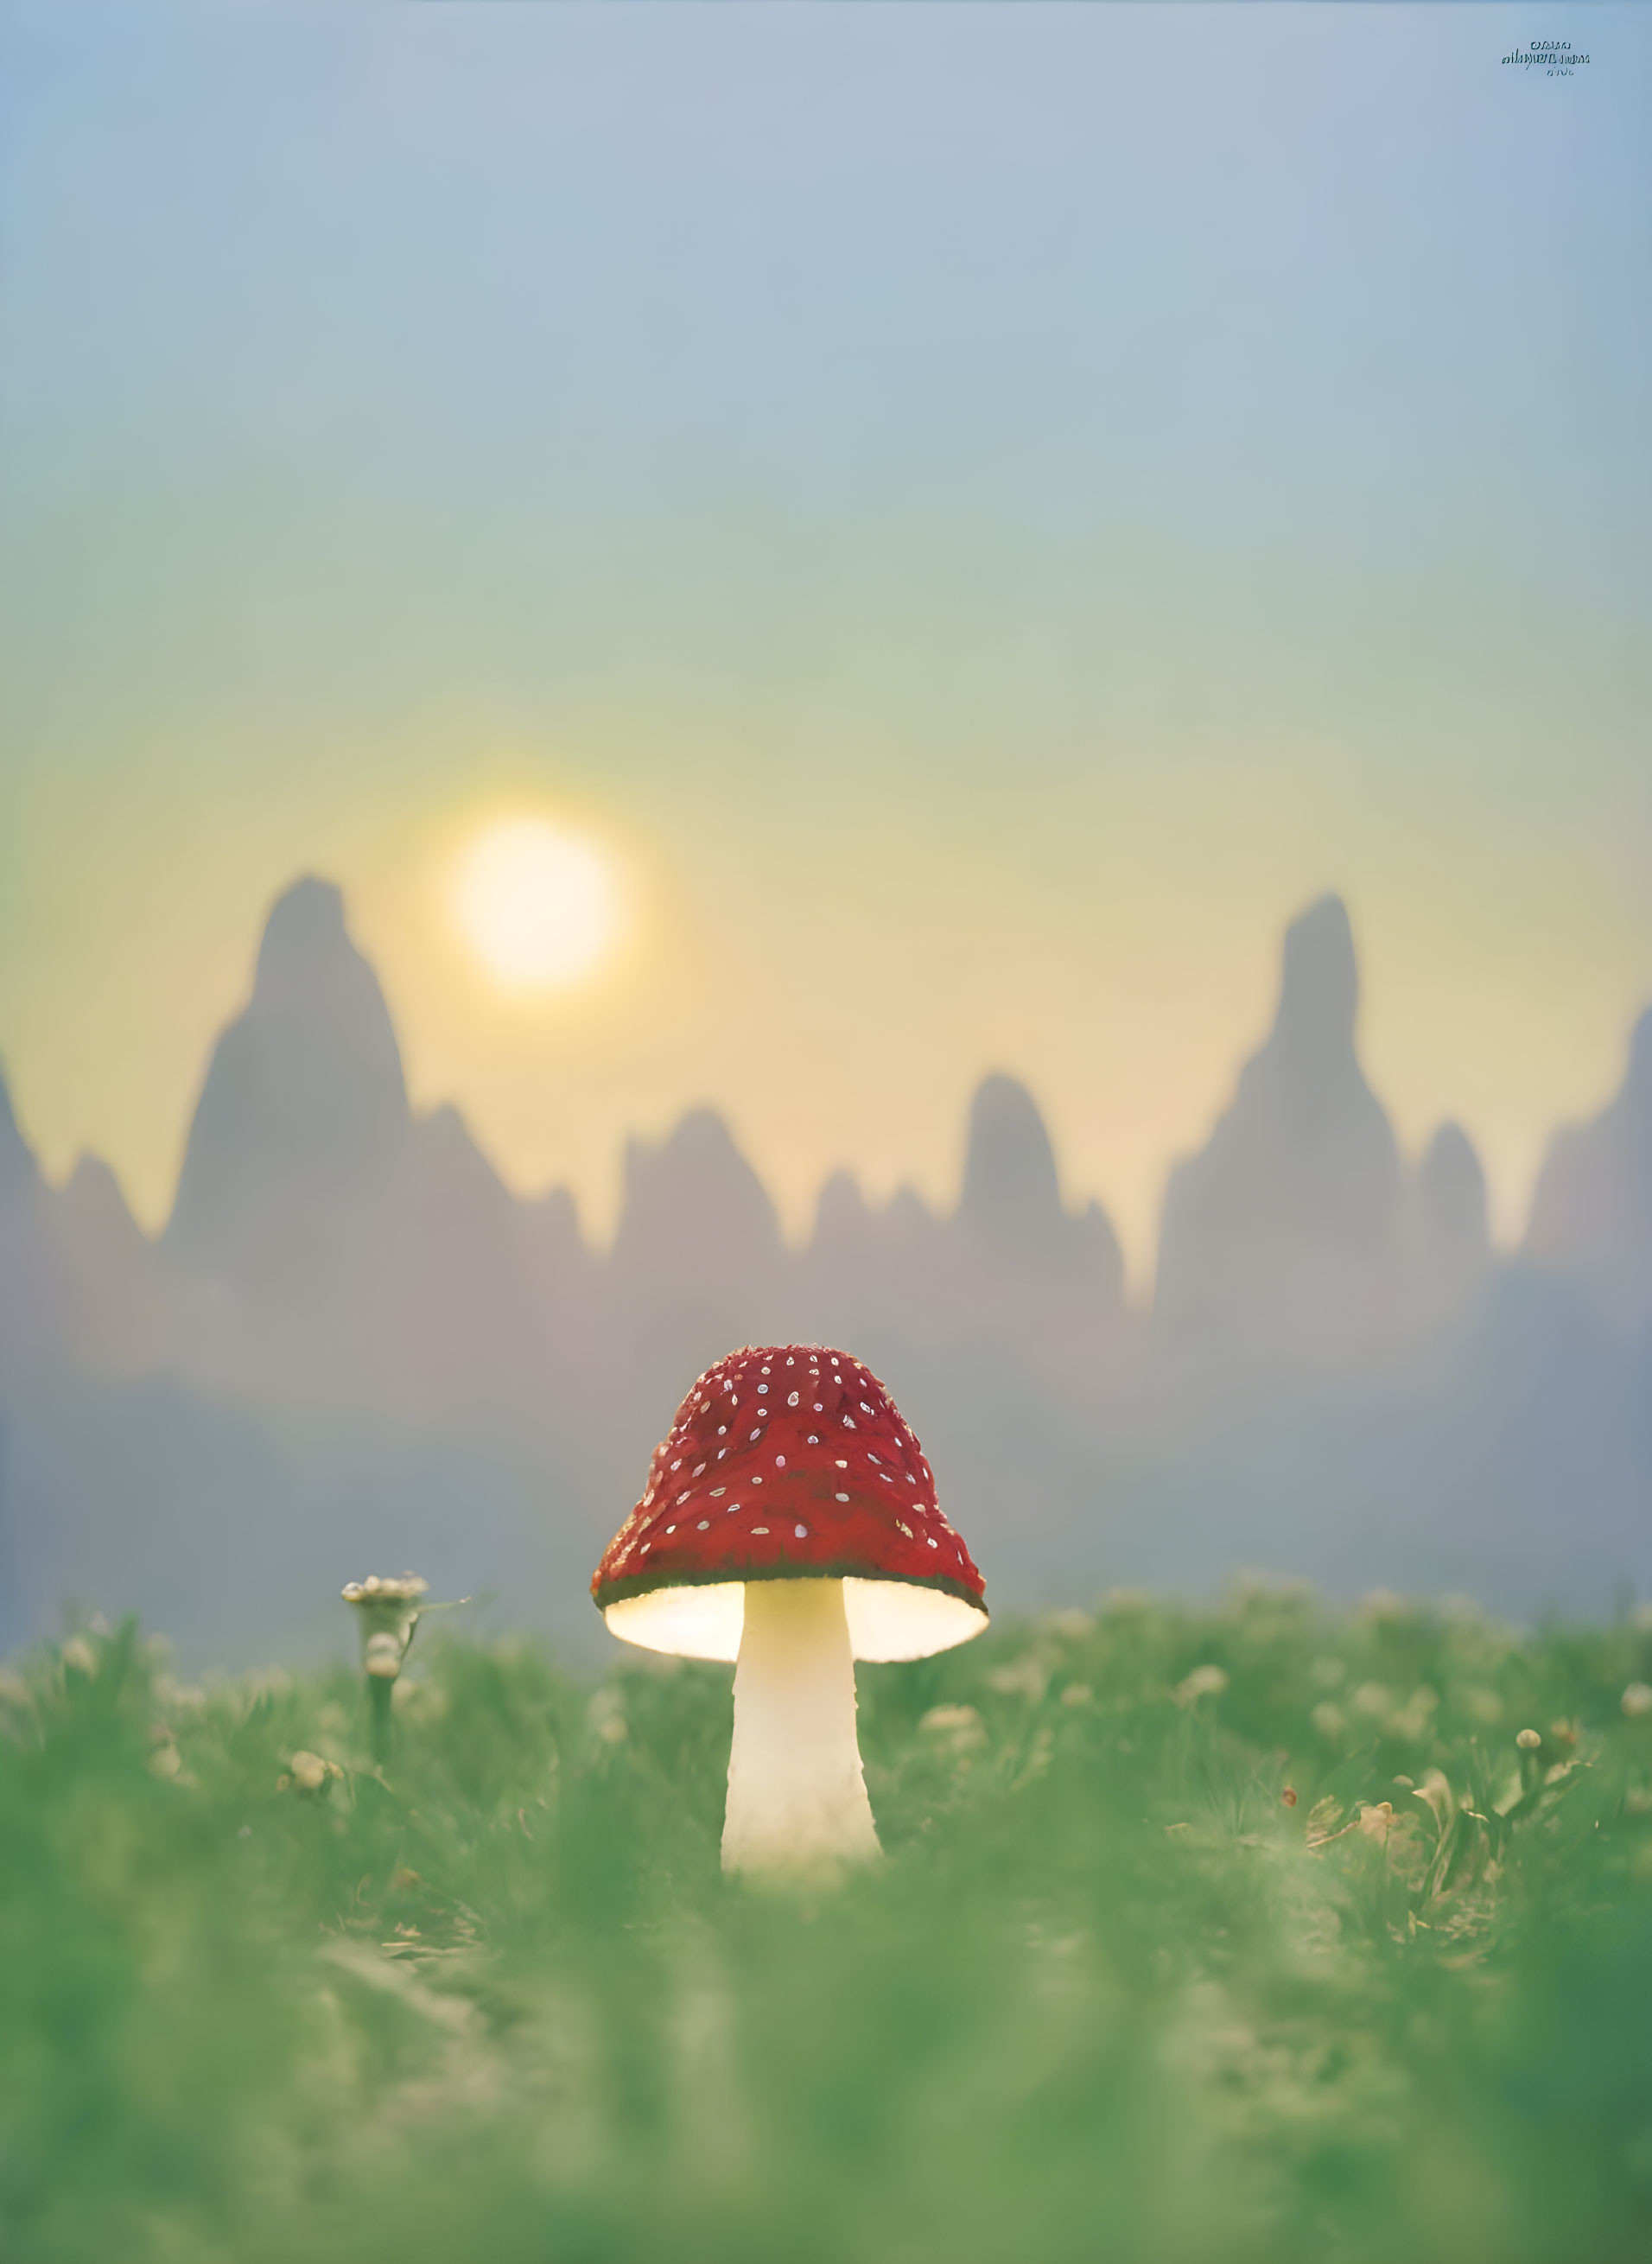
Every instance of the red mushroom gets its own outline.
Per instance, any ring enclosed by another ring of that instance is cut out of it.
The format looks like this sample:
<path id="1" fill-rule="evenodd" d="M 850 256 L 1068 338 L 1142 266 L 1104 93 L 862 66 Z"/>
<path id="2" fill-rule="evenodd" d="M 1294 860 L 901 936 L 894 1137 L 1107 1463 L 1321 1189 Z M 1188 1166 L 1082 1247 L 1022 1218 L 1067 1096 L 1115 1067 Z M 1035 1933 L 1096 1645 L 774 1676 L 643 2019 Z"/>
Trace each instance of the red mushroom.
<path id="1" fill-rule="evenodd" d="M 644 1493 L 605 1552 L 591 1586 L 613 1634 L 656 1651 L 736 1662 L 733 1738 L 722 1848 L 724 1869 L 775 1872 L 815 1869 L 879 1852 L 856 1739 L 853 1661 L 914 1659 L 965 1642 L 988 1625 L 982 1577 L 937 1503 L 931 1471 L 917 1439 L 881 1384 L 860 1361 L 821 1346 L 791 1345 L 737 1350 L 698 1378 L 654 1455 Z"/>

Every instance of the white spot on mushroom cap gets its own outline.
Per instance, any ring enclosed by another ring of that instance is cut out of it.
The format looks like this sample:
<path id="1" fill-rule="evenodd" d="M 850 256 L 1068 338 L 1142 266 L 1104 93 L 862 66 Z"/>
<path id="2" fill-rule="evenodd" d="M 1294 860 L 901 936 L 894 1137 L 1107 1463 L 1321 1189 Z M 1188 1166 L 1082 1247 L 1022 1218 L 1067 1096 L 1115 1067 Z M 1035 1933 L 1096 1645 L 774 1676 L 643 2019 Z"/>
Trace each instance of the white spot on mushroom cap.
<path id="1" fill-rule="evenodd" d="M 799 1522 L 794 1527 L 794 1536 L 800 1538 L 808 1537 L 808 1527 Z"/>
<path id="2" fill-rule="evenodd" d="M 765 1526 L 754 1526 L 751 1529 L 754 1535 L 767 1535 L 771 1528 Z"/>
<path id="3" fill-rule="evenodd" d="M 708 1529 L 709 1520 L 702 1520 L 699 1521 L 697 1529 L 703 1532 Z"/>
<path id="4" fill-rule="evenodd" d="M 788 1395 L 787 1405 L 797 1406 L 800 1401 L 800 1394 L 794 1390 Z"/>
<path id="5" fill-rule="evenodd" d="M 689 1490 L 683 1490 L 677 1498 L 678 1506 L 689 1498 Z"/>
<path id="6" fill-rule="evenodd" d="M 851 1498 L 847 1492 L 839 1491 L 836 1493 L 835 1498 L 837 1501 L 847 1503 Z"/>
<path id="7" fill-rule="evenodd" d="M 807 1443 L 812 1445 L 819 1443 L 819 1439 L 817 1434 L 808 1434 L 807 1440 Z"/>
<path id="8" fill-rule="evenodd" d="M 786 1464 L 786 1456 L 782 1455 L 778 1455 L 775 1459 L 777 1468 L 784 1468 Z"/>
<path id="9" fill-rule="evenodd" d="M 710 1498 L 720 1498 L 727 1490 L 722 1485 L 710 1490 Z"/>

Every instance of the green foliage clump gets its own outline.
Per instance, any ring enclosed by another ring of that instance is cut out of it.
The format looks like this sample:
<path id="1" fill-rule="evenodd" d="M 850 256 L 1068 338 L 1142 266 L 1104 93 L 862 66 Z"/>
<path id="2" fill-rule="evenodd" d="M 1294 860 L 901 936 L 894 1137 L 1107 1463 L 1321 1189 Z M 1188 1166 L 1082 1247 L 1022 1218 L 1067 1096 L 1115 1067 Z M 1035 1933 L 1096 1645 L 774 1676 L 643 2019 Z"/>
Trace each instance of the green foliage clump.
<path id="1" fill-rule="evenodd" d="M 832 1891 L 758 1890 L 722 1879 L 718 1847 L 731 1716 L 729 1672 L 643 1658 L 583 1684 L 529 1644 L 433 1643 L 398 1687 L 388 1754 L 373 1763 L 362 1683 L 344 1672 L 183 1688 L 131 1629 L 72 1640 L 0 1674 L 0 2252 L 21 2264 L 438 2264 L 477 2255 L 495 2264 L 1284 2264 L 1612 2263 L 1652 2253 L 1652 1633 L 1636 1625 L 1518 1636 L 1472 1614 L 1382 1600 L 1331 1616 L 1303 1592 L 1256 1588 L 1211 1611 L 1129 1600 L 998 1629 L 959 1653 L 859 1673 L 863 1753 L 888 1860 Z"/>

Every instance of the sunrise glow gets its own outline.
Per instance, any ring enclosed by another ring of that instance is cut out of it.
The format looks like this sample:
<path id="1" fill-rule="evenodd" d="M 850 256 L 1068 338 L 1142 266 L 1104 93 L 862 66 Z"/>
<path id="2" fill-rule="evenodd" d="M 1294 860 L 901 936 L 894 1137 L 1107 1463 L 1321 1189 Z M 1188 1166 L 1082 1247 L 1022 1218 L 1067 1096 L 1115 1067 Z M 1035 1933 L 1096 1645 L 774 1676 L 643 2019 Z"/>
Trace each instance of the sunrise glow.
<path id="1" fill-rule="evenodd" d="M 459 929 L 481 962 L 499 986 L 515 991 L 546 991 L 570 987 L 591 975 L 612 943 L 619 924 L 618 895 L 610 867 L 591 842 L 541 817 L 513 817 L 490 825 L 475 838 L 460 860 L 454 901 Z"/>

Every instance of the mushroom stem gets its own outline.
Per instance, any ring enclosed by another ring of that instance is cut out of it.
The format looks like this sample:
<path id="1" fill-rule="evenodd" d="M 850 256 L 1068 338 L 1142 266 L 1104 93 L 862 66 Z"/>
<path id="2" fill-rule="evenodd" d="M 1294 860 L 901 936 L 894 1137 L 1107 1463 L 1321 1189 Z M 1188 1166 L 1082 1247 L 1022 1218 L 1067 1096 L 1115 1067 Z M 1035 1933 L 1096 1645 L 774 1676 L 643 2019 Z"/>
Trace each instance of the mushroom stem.
<path id="1" fill-rule="evenodd" d="M 841 1579 L 783 1578 L 746 1582 L 743 1626 L 734 1684 L 734 1723 L 722 1851 L 724 1870 L 772 1875 L 817 1871 L 876 1856 L 880 1851 L 866 1794 L 857 1740 L 854 1668 Z"/>

